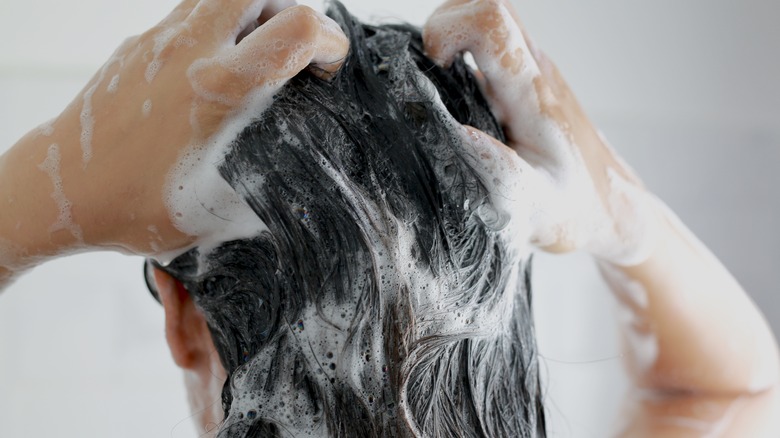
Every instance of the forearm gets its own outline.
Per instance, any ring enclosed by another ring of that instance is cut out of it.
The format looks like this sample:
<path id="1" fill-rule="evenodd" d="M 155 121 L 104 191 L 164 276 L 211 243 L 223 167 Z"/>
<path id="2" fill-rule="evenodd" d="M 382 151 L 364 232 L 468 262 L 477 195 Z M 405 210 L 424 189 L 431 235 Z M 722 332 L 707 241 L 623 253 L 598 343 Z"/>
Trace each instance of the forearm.
<path id="1" fill-rule="evenodd" d="M 12 274 L 30 267 L 41 261 L 72 249 L 79 239 L 77 232 L 74 237 L 72 216 L 69 224 L 64 220 L 71 211 L 59 171 L 60 153 L 50 155 L 50 151 L 59 150 L 60 146 L 50 149 L 55 140 L 33 132 L 22 138 L 8 151 L 0 157 L 0 201 L 3 209 L 0 221 L 0 281 L 9 279 Z"/>
<path id="2" fill-rule="evenodd" d="M 670 211 L 659 202 L 658 207 L 662 231 L 655 250 L 648 260 L 633 267 L 619 267 L 602 263 L 602 270 L 623 307 L 624 339 L 629 367 L 638 387 L 662 391 L 722 394 L 756 393 L 775 385 L 779 375 L 777 344 L 767 323 L 754 304 L 727 270 Z"/>

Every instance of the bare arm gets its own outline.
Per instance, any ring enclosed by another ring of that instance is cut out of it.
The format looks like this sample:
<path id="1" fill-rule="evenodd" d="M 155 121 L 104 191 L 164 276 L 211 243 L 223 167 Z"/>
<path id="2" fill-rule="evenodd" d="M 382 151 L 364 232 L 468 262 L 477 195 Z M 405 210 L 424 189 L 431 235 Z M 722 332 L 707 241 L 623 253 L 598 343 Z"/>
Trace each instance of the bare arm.
<path id="1" fill-rule="evenodd" d="M 780 399 L 777 343 L 762 315 L 730 274 L 661 202 L 648 192 L 634 172 L 619 158 L 593 126 L 554 65 L 528 39 L 517 16 L 507 0 L 449 1 L 440 7 L 427 22 L 423 35 L 429 55 L 445 64 L 461 51 L 471 51 L 485 79 L 485 88 L 507 131 L 508 141 L 506 146 L 478 131 L 471 132 L 481 156 L 493 161 L 492 167 L 511 170 L 502 174 L 507 213 L 521 223 L 518 236 L 548 251 L 563 252 L 580 249 L 594 255 L 622 308 L 622 331 L 629 373 L 634 383 L 621 433 L 628 437 L 779 436 L 780 430 L 777 415 Z"/>
<path id="2" fill-rule="evenodd" d="M 739 285 L 721 264 L 672 214 L 662 208 L 662 230 L 657 248 L 647 260 L 635 266 L 623 267 L 602 261 L 602 271 L 623 308 L 622 331 L 628 368 L 637 388 L 629 395 L 627 421 L 622 436 L 673 437 L 704 436 L 776 436 L 780 429 L 776 414 L 780 408 L 778 353 L 776 342 L 763 316 Z"/>
<path id="3" fill-rule="evenodd" d="M 338 69 L 348 49 L 348 41 L 336 24 L 324 15 L 290 0 L 184 0 L 159 24 L 143 34 L 127 39 L 58 118 L 22 137 L 0 160 L 0 288 L 16 274 L 47 259 L 75 252 L 112 249 L 135 254 L 156 255 L 188 246 L 200 235 L 181 225 L 192 222 L 185 212 L 170 207 L 193 192 L 193 184 L 173 185 L 171 175 L 185 160 L 203 156 L 219 144 L 218 135 L 237 117 L 248 111 L 261 111 L 262 96 L 269 96 L 309 64 L 317 65 L 313 73 L 326 76 Z"/>

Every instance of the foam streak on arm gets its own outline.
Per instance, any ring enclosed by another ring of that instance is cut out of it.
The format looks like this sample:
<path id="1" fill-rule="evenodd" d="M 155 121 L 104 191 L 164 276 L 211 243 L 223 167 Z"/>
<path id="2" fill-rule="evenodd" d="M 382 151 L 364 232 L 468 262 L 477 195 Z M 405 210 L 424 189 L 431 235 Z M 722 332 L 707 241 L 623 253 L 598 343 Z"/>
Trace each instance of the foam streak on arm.
<path id="1" fill-rule="evenodd" d="M 665 390 L 724 393 L 755 393 L 768 389 L 777 383 L 780 372 L 776 343 L 764 318 L 737 282 L 725 268 L 677 218 L 670 210 L 658 202 L 664 221 L 664 231 L 657 247 L 648 260 L 635 266 L 623 267 L 602 263 L 602 270 L 619 297 L 644 321 L 643 326 L 657 337 L 658 352 L 656 360 L 644 363 L 634 360 L 635 375 L 640 386 Z M 694 368 L 690 364 L 713 364 L 708 367 L 699 365 Z"/>
<path id="2" fill-rule="evenodd" d="M 600 268 L 622 306 L 624 347 L 628 367 L 637 389 L 632 395 L 629 406 L 634 410 L 624 431 L 626 436 L 708 436 L 775 436 L 780 427 L 770 414 L 780 408 L 780 393 L 777 388 L 780 375 L 777 344 L 765 319 L 731 274 L 660 200 L 657 205 L 663 220 L 658 246 L 645 262 L 627 268 L 601 261 Z"/>
<path id="3" fill-rule="evenodd" d="M 72 233 L 77 227 L 71 216 L 66 196 L 68 188 L 61 185 L 58 148 L 52 144 L 51 136 L 33 131 L 21 139 L 8 151 L 0 157 L 0 242 L 0 289 L 7 285 L 16 274 L 58 253 L 76 250 L 80 243 L 79 236 Z"/>

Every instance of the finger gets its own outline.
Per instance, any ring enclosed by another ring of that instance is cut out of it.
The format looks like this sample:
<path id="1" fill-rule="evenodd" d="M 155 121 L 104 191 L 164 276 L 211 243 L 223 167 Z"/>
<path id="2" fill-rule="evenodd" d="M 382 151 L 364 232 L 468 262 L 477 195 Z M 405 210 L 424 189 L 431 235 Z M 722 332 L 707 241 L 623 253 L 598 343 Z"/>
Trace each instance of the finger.
<path id="1" fill-rule="evenodd" d="M 279 13 L 242 41 L 234 50 L 234 58 L 242 61 L 241 70 L 255 77 L 257 72 L 262 71 L 266 77 L 282 80 L 290 79 L 310 64 L 316 68 L 312 71 L 325 78 L 339 70 L 349 50 L 349 41 L 337 23 L 325 15 L 306 6 L 294 6 Z"/>
<path id="2" fill-rule="evenodd" d="M 209 27 L 220 40 L 235 41 L 241 39 L 250 33 L 265 21 L 284 9 L 295 4 L 295 0 L 235 0 L 231 1 L 219 0 L 201 0 L 188 16 L 187 21 L 198 27 Z"/>
<path id="3" fill-rule="evenodd" d="M 501 0 L 481 0 L 466 2 L 462 0 L 450 0 L 434 12 L 423 29 L 423 37 L 426 53 L 441 65 L 448 65 L 461 52 L 468 51 L 472 54 L 479 68 L 484 74 L 490 88 L 502 91 L 494 96 L 499 110 L 503 115 L 508 116 L 517 109 L 517 98 L 522 95 L 529 96 L 533 95 L 534 80 L 539 76 L 539 69 L 526 44 L 519 27 Z"/>
<path id="4" fill-rule="evenodd" d="M 557 98 L 544 77 L 523 36 L 521 29 L 502 0 L 480 0 L 469 2 L 451 0 L 436 11 L 425 25 L 423 36 L 427 54 L 441 64 L 447 64 L 460 52 L 467 51 L 472 54 L 480 70 L 485 76 L 492 104 L 505 126 L 510 143 L 526 159 L 537 165 L 560 165 L 562 155 L 570 151 L 568 135 L 563 127 L 565 120 L 557 114 L 551 114 L 557 104 Z"/>
<path id="5" fill-rule="evenodd" d="M 271 0 L 267 4 L 259 18 L 258 25 L 262 25 L 283 10 L 297 5 L 297 2 L 294 0 Z"/>
<path id="6" fill-rule="evenodd" d="M 460 46 L 470 45 L 473 38 L 469 37 L 469 42 L 461 41 L 454 44 L 453 38 L 462 38 L 468 36 L 460 32 L 453 32 L 453 28 L 465 19 L 457 12 L 464 10 L 466 6 L 474 2 L 467 0 L 448 0 L 438 7 L 428 19 L 423 27 L 422 33 L 425 52 L 432 59 L 441 65 L 448 66 L 459 51 Z"/>
<path id="7" fill-rule="evenodd" d="M 489 225 L 499 223 L 502 229 L 506 229 L 511 237 L 517 241 L 534 241 L 536 237 L 536 222 L 540 220 L 540 212 L 547 209 L 548 200 L 554 199 L 550 182 L 512 149 L 488 134 L 471 126 L 463 126 L 466 147 L 472 148 L 466 156 L 471 158 L 472 166 L 489 192 L 490 205 L 476 212 Z"/>
<path id="8" fill-rule="evenodd" d="M 296 5 L 297 4 L 295 0 L 271 0 L 264 7 L 261 14 L 255 20 L 244 26 L 235 39 L 237 45 L 243 39 L 259 27 L 283 10 Z"/>
<path id="9" fill-rule="evenodd" d="M 500 179 L 505 184 L 514 179 L 520 174 L 534 170 L 530 164 L 526 162 L 511 148 L 492 136 L 478 129 L 468 125 L 463 125 L 463 135 L 466 140 L 466 144 L 471 148 L 472 163 L 485 181 L 494 183 Z"/>
<path id="10" fill-rule="evenodd" d="M 279 13 L 246 37 L 236 46 L 214 58 L 196 61 L 187 73 L 197 93 L 206 99 L 232 107 L 239 105 L 250 91 L 258 87 L 277 87 L 310 65 L 314 67 L 312 72 L 325 79 L 338 70 L 343 62 L 349 49 L 349 43 L 345 35 L 334 21 L 306 6 L 294 6 Z"/>
<path id="11" fill-rule="evenodd" d="M 509 0 L 449 0 L 436 9 L 425 28 L 423 33 L 428 33 L 428 39 L 432 41 L 425 41 L 426 47 L 429 55 L 441 48 L 443 41 L 434 42 L 436 32 L 434 28 L 442 23 L 437 23 L 442 16 L 452 15 L 457 19 L 459 14 L 476 14 L 481 15 L 483 19 L 486 12 L 498 10 L 501 6 L 519 29 L 522 35 L 533 52 L 535 52 L 530 39 L 521 20 L 516 10 Z M 493 22 L 484 22 L 485 30 L 489 31 L 493 30 L 491 27 L 496 20 L 492 19 Z M 441 62 L 447 62 L 451 61 L 451 57 L 446 57 Z M 502 17 L 505 21 L 507 17 Z M 455 52 L 450 55 L 454 56 Z"/>
<path id="12" fill-rule="evenodd" d="M 538 63 L 540 60 L 537 54 L 540 54 L 534 41 L 528 33 L 526 28 L 523 23 L 516 9 L 512 3 L 508 0 L 501 0 L 504 6 L 517 25 L 520 29 L 522 35 L 534 58 Z"/>
<path id="13" fill-rule="evenodd" d="M 440 64 L 448 65 L 458 53 L 470 51 L 477 62 L 482 61 L 480 69 L 487 73 L 495 74 L 506 70 L 515 74 L 528 68 L 534 69 L 535 65 L 519 26 L 501 0 L 478 0 L 474 1 L 450 0 L 437 9 L 424 26 L 423 37 L 426 53 Z"/>

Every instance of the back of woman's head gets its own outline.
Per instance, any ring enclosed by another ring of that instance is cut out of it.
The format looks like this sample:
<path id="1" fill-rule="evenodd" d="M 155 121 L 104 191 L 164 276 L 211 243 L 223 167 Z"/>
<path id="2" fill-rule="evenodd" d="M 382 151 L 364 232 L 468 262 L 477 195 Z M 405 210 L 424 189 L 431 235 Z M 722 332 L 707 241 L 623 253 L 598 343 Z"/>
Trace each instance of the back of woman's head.
<path id="1" fill-rule="evenodd" d="M 266 224 L 268 230 L 255 238 L 225 243 L 204 255 L 197 248 L 175 259 L 165 270 L 181 281 L 206 319 L 228 379 L 223 390 L 224 420 L 219 437 L 300 436 L 378 437 L 425 436 L 544 436 L 544 424 L 528 291 L 528 263 L 500 230 L 504 221 L 490 202 L 490 182 L 473 167 L 474 158 L 460 124 L 470 124 L 499 138 L 503 135 L 468 69 L 460 59 L 449 69 L 441 69 L 423 55 L 419 31 L 405 26 L 371 26 L 360 24 L 338 3 L 329 12 L 351 40 L 351 51 L 339 75 L 327 82 L 305 72 L 293 79 L 276 97 L 272 106 L 238 136 L 220 167 L 221 174 Z"/>

